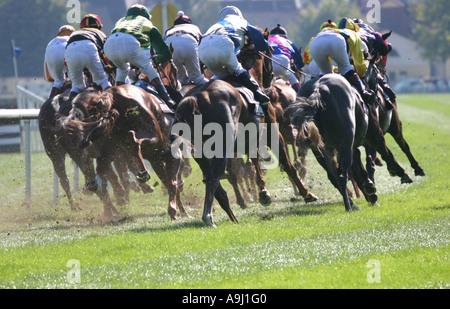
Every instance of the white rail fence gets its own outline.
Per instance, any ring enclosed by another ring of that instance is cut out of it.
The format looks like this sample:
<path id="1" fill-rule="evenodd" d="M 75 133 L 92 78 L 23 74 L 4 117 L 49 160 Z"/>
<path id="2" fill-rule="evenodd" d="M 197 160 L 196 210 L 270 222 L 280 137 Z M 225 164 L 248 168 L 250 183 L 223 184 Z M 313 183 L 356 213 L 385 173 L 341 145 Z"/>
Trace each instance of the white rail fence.
<path id="1" fill-rule="evenodd" d="M 45 100 L 39 96 L 18 85 L 16 89 L 17 99 L 17 109 L 0 109 L 0 119 L 9 120 L 20 120 L 20 146 L 21 152 L 25 153 L 25 202 L 28 206 L 31 201 L 31 153 L 45 152 L 39 132 L 38 121 L 38 117 L 40 109 Z M 54 189 L 53 202 L 55 206 L 59 199 L 59 179 L 54 171 Z M 74 187 L 75 195 L 78 190 L 78 168 L 74 162 Z M 6 126 L 5 131 L 17 130 L 17 125 Z"/>

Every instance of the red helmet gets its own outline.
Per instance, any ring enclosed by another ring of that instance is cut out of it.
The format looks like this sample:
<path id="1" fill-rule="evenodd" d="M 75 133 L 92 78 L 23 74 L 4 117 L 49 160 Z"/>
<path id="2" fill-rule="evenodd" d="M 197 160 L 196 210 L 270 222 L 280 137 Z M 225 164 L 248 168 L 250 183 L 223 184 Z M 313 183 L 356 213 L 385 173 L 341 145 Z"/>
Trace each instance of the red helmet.
<path id="1" fill-rule="evenodd" d="M 102 27 L 103 26 L 101 21 L 98 15 L 94 14 L 86 14 L 82 19 L 80 24 L 80 28 L 95 28 L 100 30 Z"/>

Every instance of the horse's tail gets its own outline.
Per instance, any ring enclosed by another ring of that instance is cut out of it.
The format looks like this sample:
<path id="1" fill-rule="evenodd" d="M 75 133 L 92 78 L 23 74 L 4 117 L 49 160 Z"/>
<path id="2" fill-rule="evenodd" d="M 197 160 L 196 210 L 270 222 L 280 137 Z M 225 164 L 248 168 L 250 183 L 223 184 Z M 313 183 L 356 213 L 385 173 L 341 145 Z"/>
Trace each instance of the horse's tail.
<path id="1" fill-rule="evenodd" d="M 194 124 L 194 115 L 199 115 L 200 113 L 198 107 L 197 98 L 194 96 L 187 96 L 182 99 L 178 105 L 176 111 L 175 120 L 172 126 L 172 130 L 170 135 L 170 139 L 172 143 L 176 140 L 187 146 L 192 149 L 193 146 L 191 142 L 193 136 L 182 136 L 176 129 L 178 128 L 177 124 L 182 123 L 186 124 L 192 128 Z M 185 133 L 183 130 L 183 134 Z"/>
<path id="2" fill-rule="evenodd" d="M 105 91 L 91 97 L 87 105 L 87 109 L 90 116 L 88 120 L 81 121 L 77 120 L 69 121 L 66 125 L 68 130 L 74 132 L 79 131 L 83 136 L 82 147 L 88 146 L 92 142 L 103 136 L 107 136 L 111 134 L 119 114 L 117 110 L 113 108 L 114 99 L 112 93 L 108 91 Z M 89 121 L 91 117 L 93 120 Z"/>
<path id="3" fill-rule="evenodd" d="M 301 97 L 297 97 L 295 102 L 285 109 L 284 116 L 289 118 L 291 122 L 298 130 L 298 138 L 300 143 L 310 147 L 312 146 L 318 149 L 325 146 L 320 133 L 314 121 L 314 117 L 318 111 L 319 111 L 324 107 L 317 89 L 309 98 Z"/>

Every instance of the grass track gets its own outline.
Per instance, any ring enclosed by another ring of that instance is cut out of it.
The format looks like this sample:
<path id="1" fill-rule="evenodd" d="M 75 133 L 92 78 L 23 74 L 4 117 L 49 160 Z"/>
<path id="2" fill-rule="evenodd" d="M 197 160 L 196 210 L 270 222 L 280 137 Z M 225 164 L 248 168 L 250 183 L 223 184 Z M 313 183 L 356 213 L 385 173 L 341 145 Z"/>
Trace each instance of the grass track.
<path id="1" fill-rule="evenodd" d="M 385 168 L 378 168 L 376 175 L 377 189 L 380 194 L 378 206 L 370 208 L 362 199 L 355 200 L 362 210 L 355 213 L 346 213 L 339 194 L 329 183 L 323 171 L 311 156 L 308 162 L 309 169 L 306 184 L 321 200 L 308 206 L 301 201 L 292 199 L 293 192 L 285 175 L 276 170 L 269 170 L 266 175 L 269 190 L 276 201 L 266 208 L 254 203 L 244 211 L 232 205 L 241 224 L 232 224 L 219 207 L 214 214 L 218 225 L 217 229 L 205 228 L 200 220 L 204 186 L 199 182 L 200 174 L 196 166 L 193 175 L 187 178 L 183 199 L 194 219 L 171 222 L 167 216 L 166 199 L 159 186 L 152 195 L 132 194 L 130 205 L 118 208 L 120 212 L 127 215 L 125 222 L 104 225 L 99 218 L 102 211 L 99 200 L 89 196 L 80 197 L 79 204 L 82 209 L 79 213 L 70 213 L 63 197 L 57 207 L 52 206 L 52 171 L 50 161 L 44 154 L 32 154 L 32 205 L 29 209 L 22 205 L 24 193 L 23 168 L 23 155 L 0 155 L 0 184 L 5 190 L 0 202 L 0 288 L 7 288 L 289 288 L 450 288 L 450 210 L 448 153 L 450 149 L 450 95 L 400 95 L 399 112 L 403 122 L 405 136 L 416 158 L 427 173 L 426 177 L 413 177 L 414 184 L 400 186 L 400 180 L 389 176 Z M 81 267 L 81 283 L 72 283 L 67 280 L 68 260 L 79 260 Z M 412 173 L 406 158 L 391 137 L 387 136 L 388 145 L 407 172 Z M 371 283 L 368 276 L 373 268 L 368 262 L 374 260 L 378 262 L 379 283 Z"/>

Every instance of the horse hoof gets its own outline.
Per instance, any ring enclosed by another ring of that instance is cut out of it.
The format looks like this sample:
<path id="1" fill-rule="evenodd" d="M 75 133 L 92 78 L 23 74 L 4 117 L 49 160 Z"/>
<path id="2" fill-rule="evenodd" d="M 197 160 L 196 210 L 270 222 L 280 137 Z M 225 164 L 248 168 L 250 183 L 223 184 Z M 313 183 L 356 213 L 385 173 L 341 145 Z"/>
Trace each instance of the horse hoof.
<path id="1" fill-rule="evenodd" d="M 209 216 L 204 216 L 202 219 L 205 224 L 209 227 L 214 228 L 216 228 L 216 225 L 214 223 L 211 215 L 207 215 Z"/>
<path id="2" fill-rule="evenodd" d="M 416 169 L 415 170 L 415 176 L 426 176 L 426 175 L 423 169 L 422 168 L 418 168 Z"/>
<path id="3" fill-rule="evenodd" d="M 265 189 L 260 192 L 259 193 L 259 203 L 263 206 L 269 206 L 271 203 L 272 202 L 271 199 L 269 192 Z"/>
<path id="4" fill-rule="evenodd" d="M 363 186 L 363 190 L 365 194 L 370 196 L 375 194 L 376 192 L 376 188 L 374 184 L 370 182 L 371 183 L 368 183 Z"/>
<path id="5" fill-rule="evenodd" d="M 307 195 L 304 199 L 305 203 L 307 203 L 314 202 L 318 200 L 318 197 L 313 194 L 310 192 L 309 191 Z"/>
<path id="6" fill-rule="evenodd" d="M 402 184 L 407 183 L 413 183 L 413 181 L 411 177 L 407 174 L 405 173 L 403 177 L 401 178 L 401 182 Z"/>
<path id="7" fill-rule="evenodd" d="M 367 196 L 367 200 L 371 205 L 375 205 L 376 204 L 378 199 L 378 195 L 376 194 L 371 195 Z"/>
<path id="8" fill-rule="evenodd" d="M 148 171 L 145 171 L 137 173 L 136 177 L 138 181 L 145 183 L 146 182 L 151 179 L 150 173 L 149 175 Z"/>

